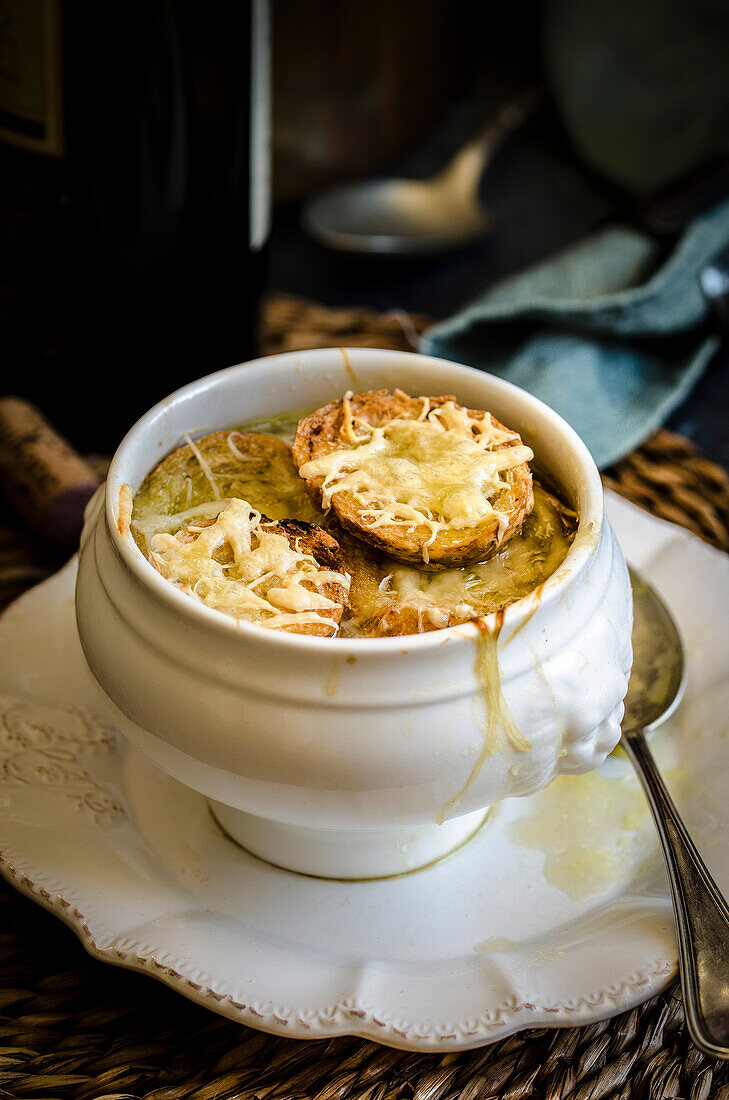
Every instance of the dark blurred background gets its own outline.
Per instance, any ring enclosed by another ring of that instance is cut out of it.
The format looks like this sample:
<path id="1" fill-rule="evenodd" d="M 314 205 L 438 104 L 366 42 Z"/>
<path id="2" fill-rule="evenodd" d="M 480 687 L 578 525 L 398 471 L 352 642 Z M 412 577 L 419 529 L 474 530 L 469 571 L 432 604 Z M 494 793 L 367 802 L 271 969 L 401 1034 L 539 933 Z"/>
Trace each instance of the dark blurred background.
<path id="1" fill-rule="evenodd" d="M 659 229 L 667 251 L 687 217 L 729 192 L 726 71 L 727 5 L 722 2 L 551 0 L 475 5 L 461 0 L 285 0 L 196 4 L 180 0 L 132 0 L 124 6 L 42 0 L 0 0 L 0 311 L 6 390 L 30 395 L 79 447 L 110 450 L 131 421 L 154 401 L 191 378 L 248 357 L 255 352 L 255 306 L 264 291 L 288 292 L 331 305 L 366 305 L 446 317 L 505 274 L 516 272 L 614 219 Z M 396 260 L 340 254 L 313 241 L 301 228 L 301 203 L 335 182 L 380 175 L 422 178 L 434 173 L 489 118 L 524 89 L 540 89 L 539 107 L 506 141 L 482 180 L 480 193 L 494 224 L 485 240 L 438 256 Z M 722 352 L 670 424 L 729 467 L 727 356 Z M 699 201 L 688 203 L 675 225 L 660 226 L 659 201 L 697 190 Z M 659 77 L 684 67 L 688 84 L 662 102 Z M 630 173 L 648 128 L 666 137 Z M 268 176 L 266 115 L 272 107 L 272 176 Z M 624 164 L 622 136 L 626 120 L 634 132 Z M 257 193 L 257 226 L 249 218 L 252 187 Z M 259 131 L 251 136 L 249 119 L 257 112 Z M 700 53 L 706 40 L 715 43 L 705 60 Z"/>

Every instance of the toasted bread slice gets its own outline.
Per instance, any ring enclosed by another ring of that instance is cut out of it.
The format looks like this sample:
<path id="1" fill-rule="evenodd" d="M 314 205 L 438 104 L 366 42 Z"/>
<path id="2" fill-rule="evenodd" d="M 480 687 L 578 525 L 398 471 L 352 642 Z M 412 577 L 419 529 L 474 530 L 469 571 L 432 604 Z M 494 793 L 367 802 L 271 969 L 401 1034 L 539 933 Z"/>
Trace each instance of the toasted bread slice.
<path id="1" fill-rule="evenodd" d="M 188 522 L 175 533 L 160 532 L 150 538 L 149 560 L 161 575 L 183 591 L 212 608 L 271 629 L 309 635 L 332 636 L 337 632 L 347 598 L 350 580 L 338 542 L 322 529 L 297 520 L 272 521 L 264 518 L 245 501 L 234 498 L 224 503 L 218 515 Z"/>
<path id="2" fill-rule="evenodd" d="M 234 430 L 221 430 L 187 443 L 168 455 L 147 475 L 135 497 L 132 519 L 132 532 L 144 553 L 150 536 L 160 530 L 171 531 L 194 516 L 196 507 L 210 504 L 217 499 L 239 498 L 247 501 L 257 510 L 272 519 L 295 518 L 312 524 L 324 518 L 299 479 L 288 444 L 270 435 Z M 173 517 L 181 517 L 176 525 Z"/>
<path id="3" fill-rule="evenodd" d="M 325 406 L 299 421 L 292 449 L 295 464 L 314 499 L 325 511 L 331 509 L 342 528 L 397 560 L 434 571 L 483 561 L 517 533 L 533 506 L 532 476 L 528 464 L 533 456 L 517 434 L 508 430 L 486 411 L 465 409 L 451 396 L 413 398 L 402 392 L 379 390 L 348 396 Z"/>

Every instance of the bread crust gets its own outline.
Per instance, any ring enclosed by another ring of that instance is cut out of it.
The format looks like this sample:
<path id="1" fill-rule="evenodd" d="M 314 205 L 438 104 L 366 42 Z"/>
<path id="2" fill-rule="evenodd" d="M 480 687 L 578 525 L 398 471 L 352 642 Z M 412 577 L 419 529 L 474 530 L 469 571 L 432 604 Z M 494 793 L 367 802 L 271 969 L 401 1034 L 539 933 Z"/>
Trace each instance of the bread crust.
<path id="1" fill-rule="evenodd" d="M 342 491 L 333 496 L 330 507 L 339 525 L 356 537 L 399 561 L 430 571 L 436 571 L 483 561 L 520 531 L 524 520 L 531 510 L 534 502 L 531 470 L 526 462 L 502 474 L 507 486 L 493 503 L 509 518 L 499 539 L 499 522 L 496 516 L 473 531 L 441 531 L 428 547 L 429 562 L 424 562 L 422 548 L 430 536 L 430 529 L 422 524 L 407 534 L 394 525 L 383 525 L 374 530 L 363 522 L 358 502 L 350 492 Z M 343 399 L 331 402 L 299 421 L 292 448 L 294 462 L 300 470 L 305 463 L 346 446 L 341 436 L 345 415 Z M 417 419 L 422 411 L 422 401 L 399 391 L 376 390 L 350 396 L 351 413 L 375 428 L 396 417 Z M 322 507 L 322 479 L 307 479 L 306 486 L 318 506 Z M 496 428 L 507 430 L 495 417 L 485 411 L 468 409 L 469 416 L 479 420 L 487 416 Z M 458 404 L 452 394 L 429 398 L 431 410 L 451 401 Z M 519 446 L 522 440 L 517 436 L 508 446 Z"/>
<path id="2" fill-rule="evenodd" d="M 319 526 L 306 523 L 302 521 L 287 519 L 279 521 L 272 521 L 262 517 L 261 525 L 267 529 L 284 535 L 293 547 L 312 556 L 322 568 L 343 573 L 348 573 L 344 554 L 338 541 L 333 535 Z"/>

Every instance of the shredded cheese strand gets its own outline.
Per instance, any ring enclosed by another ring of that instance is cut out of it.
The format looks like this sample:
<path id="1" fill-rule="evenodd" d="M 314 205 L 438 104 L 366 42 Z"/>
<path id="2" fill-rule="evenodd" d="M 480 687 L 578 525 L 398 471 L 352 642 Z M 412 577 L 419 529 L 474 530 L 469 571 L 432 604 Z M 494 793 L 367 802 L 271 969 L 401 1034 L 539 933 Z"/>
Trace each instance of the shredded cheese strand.
<path id="1" fill-rule="evenodd" d="M 215 499 L 221 499 L 221 493 L 210 468 L 203 456 L 200 450 L 187 432 L 184 432 L 183 437 L 201 467 L 203 472 L 210 484 Z"/>

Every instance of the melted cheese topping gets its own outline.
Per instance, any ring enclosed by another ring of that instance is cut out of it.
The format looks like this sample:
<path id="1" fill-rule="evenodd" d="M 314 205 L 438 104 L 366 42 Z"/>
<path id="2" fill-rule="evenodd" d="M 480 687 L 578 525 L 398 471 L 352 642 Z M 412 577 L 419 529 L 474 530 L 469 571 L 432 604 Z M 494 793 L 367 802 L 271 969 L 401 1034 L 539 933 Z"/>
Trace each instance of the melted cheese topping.
<path id="1" fill-rule="evenodd" d="M 189 523 L 176 533 L 158 532 L 151 537 L 149 559 L 161 575 L 191 596 L 220 611 L 275 629 L 296 629 L 312 624 L 328 626 L 332 635 L 336 632 L 342 603 L 325 594 L 325 585 L 337 585 L 343 599 L 349 589 L 349 577 L 345 574 L 322 568 L 313 556 L 302 551 L 272 524 L 261 523 L 261 514 L 243 500 L 215 501 L 216 518 Z"/>
<path id="2" fill-rule="evenodd" d="M 507 485 L 502 476 L 505 472 L 534 458 L 532 450 L 521 443 L 517 434 L 494 427 L 488 414 L 479 420 L 451 401 L 431 410 L 428 398 L 420 398 L 424 405 L 418 419 L 396 417 L 375 428 L 352 414 L 348 397 L 344 398 L 343 446 L 301 465 L 299 472 L 302 477 L 320 484 L 324 509 L 328 510 L 337 494 L 347 493 L 354 497 L 361 511 L 360 521 L 372 531 L 384 526 L 396 527 L 409 534 L 424 526 L 428 534 L 422 545 L 423 561 L 429 562 L 428 549 L 441 532 L 477 528 L 496 516 L 499 526 L 497 546 L 508 524 L 508 515 L 495 507 L 493 501 Z"/>

